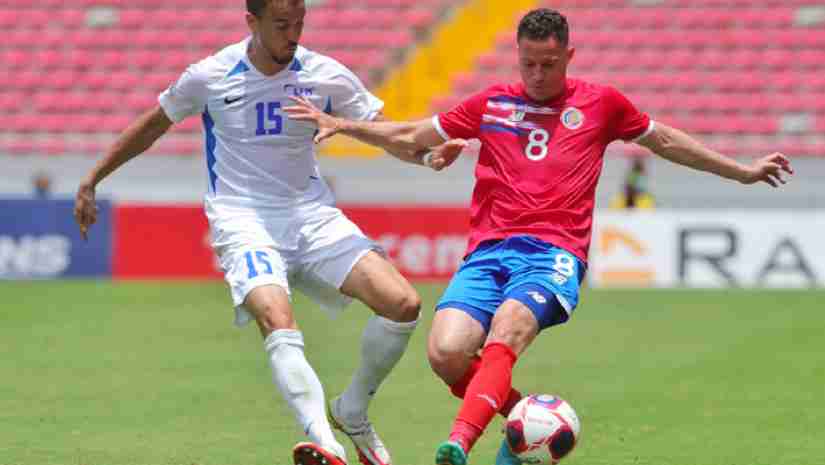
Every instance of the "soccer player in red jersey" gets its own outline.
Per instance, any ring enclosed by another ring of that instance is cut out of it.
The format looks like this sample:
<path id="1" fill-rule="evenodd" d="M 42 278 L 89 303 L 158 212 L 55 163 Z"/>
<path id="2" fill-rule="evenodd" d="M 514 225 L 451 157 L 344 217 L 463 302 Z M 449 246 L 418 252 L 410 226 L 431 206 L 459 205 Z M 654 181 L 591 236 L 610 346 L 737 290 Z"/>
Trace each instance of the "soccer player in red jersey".
<path id="1" fill-rule="evenodd" d="M 285 110 L 296 120 L 314 121 L 319 127 L 316 142 L 339 132 L 392 151 L 414 153 L 450 140 L 478 139 L 481 144 L 475 175 L 477 180 L 472 197 L 470 235 L 466 257 L 437 306 L 427 348 L 432 369 L 463 402 L 448 440 L 437 448 L 436 465 L 465 465 L 469 451 L 497 412 L 506 416 L 522 395 L 510 385 L 513 364 L 541 330 L 568 320 L 578 303 L 578 289 L 585 270 L 590 241 L 595 192 L 606 146 L 617 139 L 636 143 L 673 162 L 747 184 L 763 181 L 775 187 L 785 182 L 784 173 L 793 174 L 787 157 L 777 152 L 745 165 L 707 148 L 684 132 L 651 120 L 616 89 L 567 77 L 567 68 L 576 50 L 569 45 L 569 30 L 565 16 L 550 9 L 535 9 L 524 16 L 518 25 L 517 41 L 521 82 L 495 85 L 475 94 L 451 110 L 422 121 L 402 123 L 354 122 L 328 116 L 301 99 Z M 450 165 L 459 154 L 419 156 L 418 162 L 438 170 Z M 519 463 L 504 443 L 496 461 L 498 465 Z"/>

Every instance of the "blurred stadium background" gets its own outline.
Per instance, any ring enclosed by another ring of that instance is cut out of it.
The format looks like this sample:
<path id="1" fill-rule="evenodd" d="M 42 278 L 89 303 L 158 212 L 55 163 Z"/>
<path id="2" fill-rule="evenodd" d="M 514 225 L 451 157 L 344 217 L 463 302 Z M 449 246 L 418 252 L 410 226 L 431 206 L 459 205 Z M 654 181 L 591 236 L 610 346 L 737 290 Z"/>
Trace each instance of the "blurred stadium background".
<path id="1" fill-rule="evenodd" d="M 598 193 L 588 289 L 581 312 L 589 315 L 533 349 L 535 359 L 516 373 L 529 389 L 551 389 L 570 398 L 583 415 L 587 441 L 570 463 L 743 464 L 825 464 L 825 449 L 809 435 L 822 429 L 823 344 L 822 286 L 825 281 L 825 44 L 825 2 L 814 0 L 310 0 L 303 44 L 348 64 L 385 103 L 389 118 L 421 118 L 446 109 L 493 82 L 516 80 L 514 28 L 520 15 L 537 5 L 555 7 L 568 16 L 576 55 L 570 75 L 616 86 L 655 119 L 686 130 L 721 152 L 745 159 L 779 150 L 790 157 L 798 174 L 783 189 L 739 185 L 677 167 L 620 142 L 609 147 Z M 243 0 L 0 0 L 0 296 L 0 339 L 23 353 L 0 364 L 0 464 L 59 463 L 286 463 L 280 450 L 299 437 L 286 410 L 261 394 L 271 391 L 263 363 L 256 364 L 257 336 L 238 337 L 229 324 L 228 299 L 207 243 L 207 227 L 199 204 L 207 182 L 199 118 L 191 118 L 99 186 L 101 217 L 88 244 L 80 241 L 71 216 L 72 196 L 81 179 L 130 120 L 156 103 L 156 97 L 187 65 L 246 35 Z M 320 162 L 344 209 L 365 231 L 381 242 L 404 273 L 421 285 L 426 316 L 463 252 L 475 157 L 471 152 L 442 174 L 407 165 L 341 136 L 321 147 Z M 397 454 L 409 463 L 429 463 L 430 448 L 444 432 L 455 405 L 427 371 L 421 330 L 380 406 L 397 424 L 390 442 L 409 446 Z M 356 353 L 332 354 L 318 342 L 308 350 L 333 391 L 344 387 Z M 356 338 L 362 319 L 337 324 L 302 315 L 310 341 L 340 330 Z M 412 390 L 448 408 L 431 412 L 386 406 L 406 402 Z M 607 357 L 594 347 L 577 354 L 558 349 L 600 339 L 618 358 Z M 757 442 L 772 440 L 781 452 L 767 460 L 757 451 Z M 236 365 L 235 383 L 215 382 L 210 376 Z M 548 387 L 542 370 L 571 376 Z M 697 396 L 705 399 L 698 417 L 684 403 Z M 621 366 L 652 368 L 635 379 Z M 252 411 L 246 423 L 230 415 L 235 408 Z M 174 390 L 178 371 L 195 379 Z M 182 338 L 203 338 L 195 354 Z M 492 454 L 497 444 L 489 439 L 477 452 Z M 721 380 L 740 367 L 748 369 L 729 383 Z M 274 418 L 279 425 L 274 437 L 263 436 Z M 646 409 L 644 403 L 664 392 L 665 400 Z M 629 416 L 623 398 L 642 411 Z M 313 313 L 312 305 L 300 299 L 295 306 Z M 157 348 L 140 347 L 143 333 Z M 649 287 L 698 289 L 672 291 L 644 290 Z M 198 442 L 218 430 L 223 434 L 209 442 Z M 45 431 L 54 446 L 39 444 Z M 410 439 L 403 428 L 418 428 Z"/>

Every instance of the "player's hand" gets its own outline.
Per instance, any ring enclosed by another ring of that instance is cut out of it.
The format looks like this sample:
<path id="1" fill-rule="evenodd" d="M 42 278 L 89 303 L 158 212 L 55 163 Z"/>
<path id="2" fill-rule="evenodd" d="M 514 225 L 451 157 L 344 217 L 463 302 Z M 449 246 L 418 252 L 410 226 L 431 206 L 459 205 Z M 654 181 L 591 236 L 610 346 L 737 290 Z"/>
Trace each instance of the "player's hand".
<path id="1" fill-rule="evenodd" d="M 74 212 L 75 219 L 80 229 L 81 236 L 84 240 L 88 240 L 88 230 L 90 226 L 96 222 L 98 210 L 95 201 L 95 187 L 84 183 L 79 188 L 76 196 Z"/>
<path id="2" fill-rule="evenodd" d="M 781 184 L 786 184 L 787 181 L 783 173 L 786 173 L 791 176 L 794 172 L 787 157 L 780 153 L 774 153 L 757 160 L 747 167 L 745 172 L 740 180 L 744 184 L 753 184 L 759 182 L 765 182 L 773 187 L 777 187 Z"/>
<path id="3" fill-rule="evenodd" d="M 427 165 L 435 171 L 440 171 L 451 165 L 468 145 L 467 141 L 463 139 L 452 139 L 436 147 L 434 147 L 429 155 Z"/>
<path id="4" fill-rule="evenodd" d="M 340 129 L 340 125 L 338 119 L 321 111 L 305 98 L 296 96 L 290 97 L 295 104 L 282 109 L 293 120 L 314 122 L 318 128 L 318 132 L 314 138 L 316 144 L 336 134 Z"/>

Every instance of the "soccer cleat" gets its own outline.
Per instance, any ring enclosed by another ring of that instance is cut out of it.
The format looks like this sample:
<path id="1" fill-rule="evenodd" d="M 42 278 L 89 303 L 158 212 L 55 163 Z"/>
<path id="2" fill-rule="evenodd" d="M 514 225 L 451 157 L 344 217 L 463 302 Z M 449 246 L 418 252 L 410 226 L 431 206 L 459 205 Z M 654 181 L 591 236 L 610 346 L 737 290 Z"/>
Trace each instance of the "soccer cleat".
<path id="1" fill-rule="evenodd" d="M 294 465 L 347 465 L 344 459 L 339 457 L 333 453 L 318 445 L 310 442 L 302 442 L 295 445 L 293 449 L 293 455 Z"/>
<path id="2" fill-rule="evenodd" d="M 506 439 L 503 441 L 496 458 L 495 465 L 521 465 L 522 461 L 512 453 Z"/>
<path id="3" fill-rule="evenodd" d="M 467 456 L 461 445 L 453 441 L 445 441 L 437 448 L 435 459 L 435 465 L 466 465 L 467 461 Z"/>
<path id="4" fill-rule="evenodd" d="M 364 417 L 362 423 L 358 425 L 351 425 L 344 422 L 343 417 L 340 413 L 340 398 L 336 398 L 331 401 L 328 409 L 330 422 L 333 427 L 347 435 L 351 440 L 358 453 L 359 461 L 364 465 L 391 465 L 391 458 L 387 449 L 377 434 L 371 423 Z"/>

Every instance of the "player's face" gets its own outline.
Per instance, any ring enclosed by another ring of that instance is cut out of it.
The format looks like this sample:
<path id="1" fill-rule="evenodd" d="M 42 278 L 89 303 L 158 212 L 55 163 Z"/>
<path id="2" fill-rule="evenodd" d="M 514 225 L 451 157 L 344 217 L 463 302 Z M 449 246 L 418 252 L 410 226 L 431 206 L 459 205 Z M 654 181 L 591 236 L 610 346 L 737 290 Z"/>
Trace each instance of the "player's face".
<path id="1" fill-rule="evenodd" d="M 260 46 L 277 64 L 284 65 L 289 64 L 292 60 L 296 51 L 302 32 L 306 10 L 304 0 L 271 0 L 259 17 L 247 13 L 247 22 Z"/>
<path id="2" fill-rule="evenodd" d="M 528 94 L 532 99 L 541 101 L 553 98 L 563 91 L 566 81 L 567 67 L 574 54 L 574 49 L 561 45 L 555 38 L 551 37 L 545 40 L 531 40 L 523 37 L 518 43 L 519 68 L 522 80 L 525 85 Z"/>

